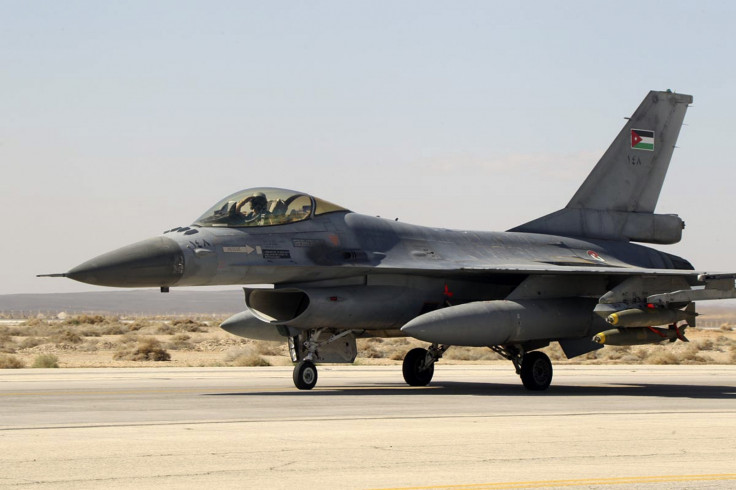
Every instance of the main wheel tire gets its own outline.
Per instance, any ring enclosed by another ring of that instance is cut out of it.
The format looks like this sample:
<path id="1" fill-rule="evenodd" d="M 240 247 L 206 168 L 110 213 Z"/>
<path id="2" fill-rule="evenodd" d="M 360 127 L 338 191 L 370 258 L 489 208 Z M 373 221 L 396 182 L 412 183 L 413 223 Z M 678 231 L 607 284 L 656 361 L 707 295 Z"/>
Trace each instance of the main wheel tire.
<path id="1" fill-rule="evenodd" d="M 311 361 L 305 360 L 298 363 L 295 367 L 293 373 L 293 380 L 296 387 L 301 390 L 311 390 L 316 385 L 318 377 L 316 365 Z"/>
<path id="2" fill-rule="evenodd" d="M 524 357 L 521 366 L 521 379 L 524 386 L 528 389 L 534 391 L 542 391 L 547 389 L 551 382 L 553 375 L 552 363 L 547 355 L 538 351 L 528 353 Z"/>
<path id="3" fill-rule="evenodd" d="M 425 386 L 429 384 L 432 379 L 434 371 L 434 363 L 423 369 L 426 360 L 427 350 L 422 348 L 416 348 L 409 351 L 406 355 L 404 359 L 402 368 L 403 376 L 407 384 L 411 386 Z"/>

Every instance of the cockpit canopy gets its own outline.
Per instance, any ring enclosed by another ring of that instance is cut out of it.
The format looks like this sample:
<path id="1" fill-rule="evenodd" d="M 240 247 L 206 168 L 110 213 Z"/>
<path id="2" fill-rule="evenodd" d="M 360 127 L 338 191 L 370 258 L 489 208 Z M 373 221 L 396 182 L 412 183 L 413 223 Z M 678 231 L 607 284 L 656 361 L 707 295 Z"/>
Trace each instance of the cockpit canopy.
<path id="1" fill-rule="evenodd" d="M 273 188 L 253 188 L 237 192 L 221 200 L 196 220 L 194 224 L 201 226 L 226 227 L 256 227 L 280 225 L 306 220 L 311 217 L 338 211 L 348 212 L 348 210 L 324 200 L 302 193 L 285 189 Z"/>

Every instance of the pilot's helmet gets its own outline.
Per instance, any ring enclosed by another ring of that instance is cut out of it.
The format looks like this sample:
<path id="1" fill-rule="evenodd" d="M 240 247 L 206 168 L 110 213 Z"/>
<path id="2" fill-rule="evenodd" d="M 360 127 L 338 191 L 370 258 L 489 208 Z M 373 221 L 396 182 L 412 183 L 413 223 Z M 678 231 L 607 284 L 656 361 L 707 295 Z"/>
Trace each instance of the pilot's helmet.
<path id="1" fill-rule="evenodd" d="M 265 211 L 267 206 L 267 199 L 264 193 L 260 192 L 255 192 L 251 197 L 250 203 L 252 208 L 254 212 L 261 213 Z"/>

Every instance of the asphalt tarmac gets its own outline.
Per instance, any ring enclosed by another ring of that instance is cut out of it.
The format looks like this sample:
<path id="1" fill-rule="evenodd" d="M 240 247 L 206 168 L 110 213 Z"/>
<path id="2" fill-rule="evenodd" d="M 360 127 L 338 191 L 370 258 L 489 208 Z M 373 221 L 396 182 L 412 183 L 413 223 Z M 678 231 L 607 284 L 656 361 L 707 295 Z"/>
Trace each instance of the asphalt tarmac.
<path id="1" fill-rule="evenodd" d="M 736 366 L 556 366 L 552 388 L 542 394 L 524 391 L 511 366 L 439 366 L 429 388 L 410 388 L 403 383 L 399 367 L 320 366 L 318 386 L 311 392 L 298 391 L 292 385 L 290 368 L 28 369 L 0 371 L 0 487 L 79 488 L 396 488 L 400 489 L 601 488 L 736 488 Z"/>

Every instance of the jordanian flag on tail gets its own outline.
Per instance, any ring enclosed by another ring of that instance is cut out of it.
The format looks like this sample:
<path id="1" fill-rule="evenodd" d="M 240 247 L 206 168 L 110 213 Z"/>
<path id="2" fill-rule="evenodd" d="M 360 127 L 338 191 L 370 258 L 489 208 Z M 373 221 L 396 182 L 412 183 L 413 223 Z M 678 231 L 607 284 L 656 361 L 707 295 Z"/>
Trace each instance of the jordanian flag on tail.
<path id="1" fill-rule="evenodd" d="M 654 133 L 653 131 L 637 129 L 631 129 L 631 149 L 645 150 L 654 151 Z"/>

